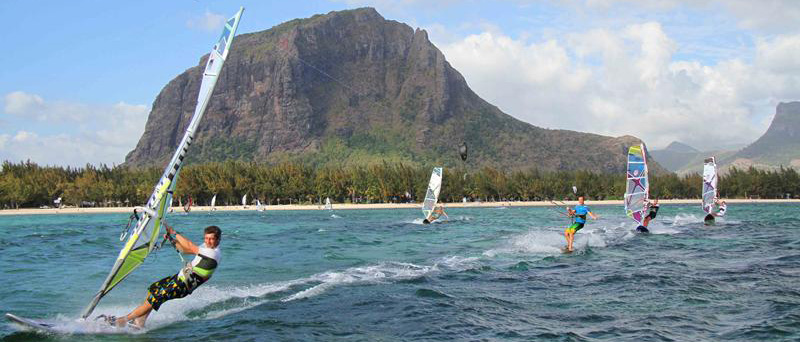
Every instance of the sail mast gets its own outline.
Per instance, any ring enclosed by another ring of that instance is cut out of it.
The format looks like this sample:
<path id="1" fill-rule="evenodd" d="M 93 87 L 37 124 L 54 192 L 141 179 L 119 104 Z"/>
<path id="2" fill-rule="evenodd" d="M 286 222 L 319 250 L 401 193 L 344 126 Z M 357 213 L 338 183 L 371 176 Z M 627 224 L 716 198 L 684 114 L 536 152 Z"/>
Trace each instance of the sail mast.
<path id="1" fill-rule="evenodd" d="M 115 286 L 143 262 L 144 258 L 151 252 L 159 235 L 161 220 L 166 212 L 165 207 L 171 202 L 172 192 L 175 187 L 176 177 L 181 168 L 197 127 L 205 111 L 232 42 L 244 8 L 240 8 L 238 12 L 225 23 L 222 35 L 214 46 L 209 55 L 199 92 L 197 106 L 183 137 L 149 199 L 145 207 L 137 207 L 133 212 L 138 218 L 137 224 L 119 254 L 113 267 L 97 293 L 82 314 L 82 318 L 88 317 L 102 298 Z"/>

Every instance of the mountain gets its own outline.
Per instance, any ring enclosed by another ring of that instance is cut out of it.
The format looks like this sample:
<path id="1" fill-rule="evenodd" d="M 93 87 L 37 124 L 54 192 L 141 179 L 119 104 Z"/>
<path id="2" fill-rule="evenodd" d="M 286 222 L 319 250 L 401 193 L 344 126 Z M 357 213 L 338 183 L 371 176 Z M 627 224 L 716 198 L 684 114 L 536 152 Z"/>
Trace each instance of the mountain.
<path id="1" fill-rule="evenodd" d="M 695 158 L 702 153 L 698 150 L 686 144 L 674 141 L 664 149 L 660 150 L 654 150 L 650 152 L 651 156 L 655 160 L 665 168 L 670 171 L 675 172 L 684 168 Z"/>
<path id="2" fill-rule="evenodd" d="M 674 152 L 679 153 L 699 153 L 700 151 L 691 146 L 688 145 L 677 141 L 674 141 L 663 150 L 662 151 Z"/>
<path id="3" fill-rule="evenodd" d="M 639 139 L 629 136 L 615 138 L 593 134 L 540 128 L 513 118 L 477 96 L 468 86 L 463 76 L 447 62 L 444 55 L 429 40 L 426 32 L 395 21 L 387 20 L 372 8 L 360 8 L 293 20 L 264 31 L 239 35 L 235 40 L 205 115 L 195 135 L 188 162 L 199 162 L 238 159 L 270 163 L 290 160 L 319 165 L 337 165 L 385 160 L 451 166 L 461 165 L 457 146 L 466 141 L 470 151 L 467 163 L 472 167 L 537 168 L 546 170 L 624 171 L 626 146 L 639 143 Z M 198 63 L 169 82 L 157 96 L 138 144 L 126 157 L 125 164 L 133 166 L 164 164 L 171 156 L 191 118 L 207 56 L 203 56 Z M 651 170 L 664 170 L 655 163 Z"/>
<path id="4" fill-rule="evenodd" d="M 786 103 L 782 102 L 778 104 L 774 118 L 766 132 L 758 139 L 725 161 L 728 164 L 734 165 L 740 168 L 752 166 L 769 169 L 784 166 L 800 167 L 800 102 L 795 101 Z"/>

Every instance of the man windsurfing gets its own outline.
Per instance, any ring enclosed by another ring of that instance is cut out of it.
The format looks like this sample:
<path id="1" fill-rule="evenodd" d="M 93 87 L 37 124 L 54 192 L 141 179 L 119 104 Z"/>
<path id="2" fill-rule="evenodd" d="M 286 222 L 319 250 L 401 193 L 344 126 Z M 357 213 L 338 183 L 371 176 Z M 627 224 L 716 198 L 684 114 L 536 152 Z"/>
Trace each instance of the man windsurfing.
<path id="1" fill-rule="evenodd" d="M 725 201 L 722 201 L 716 200 L 715 203 L 718 207 L 717 212 L 712 211 L 708 213 L 704 219 L 704 224 L 707 225 L 711 225 L 715 223 L 715 217 L 721 217 L 725 215 L 727 209 L 727 205 Z"/>
<path id="2" fill-rule="evenodd" d="M 586 222 L 586 216 L 589 215 L 593 219 L 597 220 L 599 218 L 594 214 L 592 213 L 588 206 L 585 205 L 585 200 L 584 196 L 578 196 L 578 203 L 573 210 L 573 208 L 567 208 L 568 216 L 573 217 L 575 221 L 565 230 L 564 234 L 567 242 L 566 252 L 572 252 L 573 250 L 574 234 L 578 231 L 583 228 Z"/>
<path id="3" fill-rule="evenodd" d="M 179 253 L 196 255 L 193 261 L 189 263 L 175 275 L 169 276 L 155 282 L 149 286 L 148 294 L 144 302 L 124 317 L 100 315 L 96 319 L 103 318 L 110 324 L 120 327 L 131 326 L 138 328 L 143 328 L 148 317 L 152 310 L 158 311 L 162 304 L 171 299 L 182 298 L 190 294 L 198 287 L 210 279 L 220 262 L 221 254 L 219 247 L 222 231 L 218 226 L 209 226 L 204 229 L 204 243 L 198 246 L 168 225 L 164 223 L 168 239 L 172 242 Z"/>
<path id="4" fill-rule="evenodd" d="M 429 216 L 429 217 L 423 220 L 423 224 L 429 224 L 436 220 L 438 220 L 443 214 L 446 218 L 450 219 L 444 211 L 443 206 L 442 204 L 438 204 L 433 210 Z"/>
<path id="5" fill-rule="evenodd" d="M 651 220 L 656 218 L 658 210 L 659 210 L 658 199 L 655 199 L 652 203 L 648 202 L 649 211 L 647 216 L 644 217 L 641 224 L 636 229 L 637 232 L 645 233 L 649 233 L 649 229 L 647 228 Z"/>

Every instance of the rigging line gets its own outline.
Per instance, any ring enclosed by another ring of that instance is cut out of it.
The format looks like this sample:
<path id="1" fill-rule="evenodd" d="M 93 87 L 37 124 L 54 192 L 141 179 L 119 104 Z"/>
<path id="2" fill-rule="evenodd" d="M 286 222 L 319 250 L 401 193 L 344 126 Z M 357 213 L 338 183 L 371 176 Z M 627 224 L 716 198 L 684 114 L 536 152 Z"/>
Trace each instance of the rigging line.
<path id="1" fill-rule="evenodd" d="M 298 60 L 327 77 L 344 87 L 355 93 L 357 94 L 355 95 L 364 95 L 364 94 L 358 91 L 357 91 L 346 84 L 320 69 L 308 62 L 307 62 L 298 56 L 295 56 Z"/>

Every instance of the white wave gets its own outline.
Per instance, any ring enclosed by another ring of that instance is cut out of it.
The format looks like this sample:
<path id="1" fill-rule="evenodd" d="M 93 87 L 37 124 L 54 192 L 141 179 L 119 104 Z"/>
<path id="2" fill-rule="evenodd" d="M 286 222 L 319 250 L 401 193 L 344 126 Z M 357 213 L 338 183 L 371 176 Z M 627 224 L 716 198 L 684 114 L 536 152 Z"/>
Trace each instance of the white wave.
<path id="1" fill-rule="evenodd" d="M 36 320 L 52 325 L 48 328 L 64 334 L 94 334 L 101 335 L 124 334 L 138 334 L 146 332 L 148 329 L 117 328 L 109 325 L 103 321 L 95 321 L 91 318 L 85 320 L 60 314 L 54 319 Z M 12 326 L 17 327 L 21 330 L 26 331 L 32 331 L 32 328 L 12 323 Z"/>
<path id="2" fill-rule="evenodd" d="M 561 249 L 565 244 L 565 240 L 562 233 L 552 230 L 532 230 L 520 235 L 513 236 L 506 241 L 503 246 L 487 250 L 482 254 L 488 257 L 494 257 L 499 254 L 512 254 L 516 253 L 533 254 L 539 254 L 552 255 L 561 253 Z"/>
<path id="3" fill-rule="evenodd" d="M 337 286 L 356 284 L 383 283 L 416 278 L 436 270 L 438 265 L 422 266 L 410 263 L 388 262 L 374 265 L 350 268 L 340 271 L 329 271 L 290 281 L 242 286 L 225 286 L 203 285 L 187 297 L 168 301 L 156 312 L 152 312 L 147 322 L 147 329 L 153 329 L 182 321 L 198 319 L 214 319 L 245 310 L 274 300 L 263 297 L 272 294 L 278 294 L 303 287 L 279 300 L 286 302 L 317 296 Z M 123 316 L 142 302 L 131 302 L 129 306 L 117 305 L 99 306 L 96 312 Z M 240 302 L 234 303 L 232 307 L 215 308 L 209 309 L 212 305 L 231 300 L 240 298 Z M 462 260 L 456 259 L 444 260 L 440 262 L 453 266 L 472 259 L 466 258 Z M 196 316 L 191 314 L 202 310 L 209 310 Z M 66 324 L 75 318 L 63 318 Z"/>
<path id="4" fill-rule="evenodd" d="M 667 225 L 661 222 L 656 222 L 654 221 L 649 224 L 647 228 L 651 234 L 662 235 L 671 235 L 680 233 L 682 231 L 671 225 Z"/>
<path id="5" fill-rule="evenodd" d="M 349 268 L 343 271 L 329 271 L 306 278 L 306 282 L 320 282 L 317 285 L 286 297 L 281 301 L 289 301 L 316 296 L 335 286 L 346 284 L 356 284 L 377 283 L 417 278 L 434 270 L 436 266 L 421 266 L 409 263 L 390 262 L 367 266 Z"/>
<path id="6" fill-rule="evenodd" d="M 562 249 L 566 246 L 566 240 L 561 227 L 550 227 L 546 228 L 535 228 L 522 234 L 510 236 L 501 246 L 487 250 L 482 254 L 488 257 L 494 257 L 499 254 L 536 254 L 544 256 L 558 255 L 563 253 Z M 608 219 L 598 222 L 590 222 L 587 226 L 576 233 L 573 245 L 574 249 L 579 252 L 591 248 L 602 248 L 620 243 L 634 237 L 635 233 L 627 220 Z"/>
<path id="7" fill-rule="evenodd" d="M 672 220 L 672 226 L 681 226 L 698 223 L 703 223 L 703 217 L 699 217 L 693 214 L 680 213 L 675 216 Z"/>
<path id="8" fill-rule="evenodd" d="M 443 257 L 437 260 L 434 265 L 434 270 L 439 269 L 440 266 L 451 270 L 459 271 L 463 271 L 477 266 L 479 262 L 480 258 L 476 257 L 449 256 L 448 256 L 447 257 Z"/>

